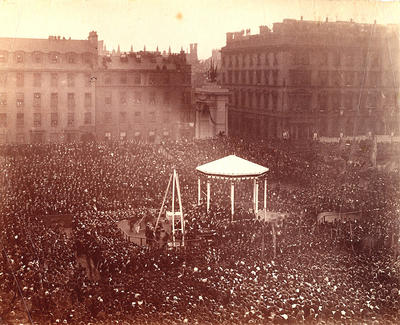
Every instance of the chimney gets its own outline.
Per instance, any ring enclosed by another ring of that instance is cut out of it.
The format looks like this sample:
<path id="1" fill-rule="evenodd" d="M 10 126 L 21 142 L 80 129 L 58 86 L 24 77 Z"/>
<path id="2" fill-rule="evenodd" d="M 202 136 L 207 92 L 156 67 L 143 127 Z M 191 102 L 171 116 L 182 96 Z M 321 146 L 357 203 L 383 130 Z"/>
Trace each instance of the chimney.
<path id="1" fill-rule="evenodd" d="M 326 17 L 326 23 L 328 23 L 328 17 Z"/>
<path id="2" fill-rule="evenodd" d="M 301 21 L 303 21 L 303 16 L 301 16 Z"/>

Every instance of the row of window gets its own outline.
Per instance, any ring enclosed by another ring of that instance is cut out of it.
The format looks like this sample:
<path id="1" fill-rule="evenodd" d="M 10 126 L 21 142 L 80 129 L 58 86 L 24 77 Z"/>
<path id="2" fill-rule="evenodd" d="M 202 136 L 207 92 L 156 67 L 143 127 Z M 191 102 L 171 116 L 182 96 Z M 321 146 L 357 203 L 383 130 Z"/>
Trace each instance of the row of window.
<path id="1" fill-rule="evenodd" d="M 344 52 L 334 51 L 330 52 L 324 51 L 318 51 L 312 52 L 308 50 L 299 50 L 295 51 L 289 52 L 289 64 L 298 65 L 305 65 L 314 64 L 326 66 L 352 66 L 358 63 L 364 66 L 368 63 L 369 67 L 377 67 L 381 66 L 382 59 L 380 54 L 376 52 L 366 53 L 368 52 L 357 53 L 353 51 L 349 52 Z M 222 66 L 231 68 L 248 67 L 265 65 L 266 66 L 278 65 L 278 52 L 261 52 L 259 53 L 252 53 L 228 55 L 223 53 L 222 58 Z"/>
<path id="2" fill-rule="evenodd" d="M 5 51 L 0 51 L 0 64 L 10 62 L 20 64 L 27 62 L 37 63 L 39 64 L 44 62 L 58 64 L 56 63 L 81 64 L 91 64 L 93 60 L 91 53 L 86 53 L 80 54 L 69 52 L 71 53 L 66 53 L 52 52 L 47 54 L 40 52 L 27 53 L 19 51 L 12 53 Z"/>
<path id="3" fill-rule="evenodd" d="M 160 72 L 151 72 L 146 74 L 138 72 L 129 72 L 131 73 L 123 72 L 117 73 L 105 73 L 103 76 L 103 81 L 105 85 L 118 84 L 135 84 L 139 85 L 146 82 L 145 78 L 147 74 L 148 74 L 148 81 L 147 81 L 149 85 L 165 85 L 171 83 L 179 84 L 184 83 L 189 83 L 191 78 L 189 74 L 180 73 Z"/>
<path id="4" fill-rule="evenodd" d="M 278 91 L 264 92 L 257 92 L 250 90 L 233 90 L 232 103 L 235 107 L 243 107 L 259 109 L 262 108 L 276 110 L 278 103 Z M 317 99 L 318 103 L 317 104 L 319 109 L 324 110 L 330 107 L 337 108 L 343 107 L 347 109 L 352 109 L 358 106 L 359 92 L 346 92 L 342 93 L 338 92 L 334 92 L 330 93 L 326 92 L 319 92 Z M 361 107 L 369 107 L 374 108 L 378 107 L 378 104 L 384 107 L 396 107 L 397 103 L 397 97 L 396 93 L 388 93 L 368 92 L 368 94 L 363 95 L 361 99 Z M 312 95 L 307 93 L 288 94 L 288 105 L 291 110 L 310 110 L 312 106 Z M 331 98 L 331 107 L 328 103 Z"/>
<path id="5" fill-rule="evenodd" d="M 60 74 L 56 73 L 50 73 L 50 86 L 53 87 L 64 86 L 73 87 L 77 85 L 76 81 L 77 75 L 73 73 L 67 73 L 66 80 L 59 78 Z M 15 75 L 15 85 L 18 87 L 23 87 L 25 84 L 25 74 L 22 72 L 17 72 Z M 32 85 L 35 87 L 41 87 L 43 79 L 42 74 L 38 72 L 33 74 L 33 81 Z M 8 77 L 7 73 L 3 72 L 4 73 L 0 73 L 0 86 L 6 86 Z M 88 74 L 85 77 L 85 87 L 90 87 L 94 81 L 96 79 Z"/>
<path id="6" fill-rule="evenodd" d="M 59 93 L 50 93 L 50 108 L 57 108 L 59 103 Z M 42 93 L 33 93 L 33 107 L 42 107 Z M 72 108 L 76 106 L 75 93 L 67 93 L 67 107 Z M 16 93 L 16 106 L 21 108 L 24 107 L 25 96 L 24 93 Z M 84 93 L 84 107 L 92 107 L 92 93 Z M 7 106 L 7 93 L 0 93 L 0 106 Z"/>
<path id="7" fill-rule="evenodd" d="M 158 114 L 157 115 L 155 111 L 150 111 L 147 116 L 148 120 L 153 123 L 157 123 L 157 116 L 161 117 L 161 122 L 166 123 L 170 121 L 171 112 L 169 111 L 165 112 L 162 114 Z M 129 122 L 129 112 L 124 111 L 120 111 L 119 114 L 119 122 L 121 123 L 125 123 Z M 113 122 L 113 113 L 109 111 L 103 113 L 103 123 L 108 124 Z M 132 119 L 136 122 L 142 122 L 143 115 L 141 111 L 135 111 L 134 114 L 134 119 Z"/>
<path id="8" fill-rule="evenodd" d="M 227 72 L 222 74 L 222 84 L 255 84 L 274 85 L 274 86 L 278 85 L 278 78 L 279 70 L 250 70 L 236 71 L 228 70 Z"/>
<path id="9" fill-rule="evenodd" d="M 56 112 L 52 112 L 50 115 L 50 127 L 56 127 L 60 125 L 60 115 Z M 43 119 L 42 121 L 43 113 L 33 113 L 33 127 L 43 127 Z M 25 122 L 25 117 L 24 113 L 16 113 L 16 127 L 23 127 Z M 75 113 L 69 112 L 67 115 L 67 127 L 71 127 L 75 126 Z M 92 122 L 92 112 L 85 112 L 83 121 L 85 125 L 90 125 Z M 0 127 L 7 127 L 7 113 L 0 113 Z"/>
<path id="10" fill-rule="evenodd" d="M 236 71 L 228 70 L 227 72 L 222 74 L 222 84 L 238 84 L 261 85 L 268 85 L 277 86 L 278 84 L 279 70 L 248 70 Z M 363 72 L 349 71 L 318 71 L 315 79 L 315 85 L 322 86 L 331 86 L 335 87 L 348 86 L 361 86 L 364 78 Z M 310 86 L 312 83 L 312 70 L 289 70 L 289 86 Z M 381 72 L 375 71 L 368 71 L 365 85 L 371 87 L 376 87 L 381 85 Z M 385 83 L 389 86 L 393 86 L 393 74 L 388 72 L 387 71 Z"/>
<path id="11" fill-rule="evenodd" d="M 119 104 L 128 104 L 128 97 L 130 103 L 139 104 L 144 103 L 143 97 L 141 92 L 135 90 L 129 98 L 127 92 L 119 92 Z M 170 92 L 166 92 L 162 96 L 157 96 L 156 92 L 149 92 L 147 98 L 147 103 L 151 105 L 161 104 L 162 103 L 166 105 L 170 104 L 171 101 Z M 180 98 L 180 103 L 185 104 L 191 104 L 191 97 L 190 93 L 182 92 Z M 104 98 L 104 102 L 107 106 L 112 104 L 112 93 L 106 93 Z"/>

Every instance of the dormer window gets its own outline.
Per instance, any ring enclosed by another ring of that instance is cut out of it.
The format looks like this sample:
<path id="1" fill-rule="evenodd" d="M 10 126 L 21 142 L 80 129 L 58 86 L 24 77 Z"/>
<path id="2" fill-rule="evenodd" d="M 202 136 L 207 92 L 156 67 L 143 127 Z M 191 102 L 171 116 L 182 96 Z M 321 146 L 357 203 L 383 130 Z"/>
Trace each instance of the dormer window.
<path id="1" fill-rule="evenodd" d="M 68 54 L 67 55 L 67 62 L 70 64 L 75 64 L 76 62 L 76 58 L 75 54 L 71 53 L 70 53 Z"/>
<path id="2" fill-rule="evenodd" d="M 24 58 L 23 53 L 16 53 L 15 59 L 16 61 L 16 63 L 22 63 L 24 62 Z"/>
<path id="3" fill-rule="evenodd" d="M 50 59 L 51 63 L 58 63 L 59 61 L 59 54 L 57 53 L 51 53 L 50 55 Z"/>
<path id="4" fill-rule="evenodd" d="M 41 63 L 42 61 L 42 54 L 38 52 L 34 52 L 36 53 L 33 53 L 33 62 L 36 63 Z"/>
<path id="5" fill-rule="evenodd" d="M 7 62 L 7 53 L 3 52 L 0 52 L 0 63 L 3 63 Z"/>

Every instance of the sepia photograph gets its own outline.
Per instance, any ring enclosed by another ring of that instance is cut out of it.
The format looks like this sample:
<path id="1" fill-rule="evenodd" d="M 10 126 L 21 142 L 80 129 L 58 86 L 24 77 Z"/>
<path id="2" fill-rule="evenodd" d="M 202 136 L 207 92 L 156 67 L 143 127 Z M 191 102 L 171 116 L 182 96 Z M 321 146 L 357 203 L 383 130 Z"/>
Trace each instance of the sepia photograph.
<path id="1" fill-rule="evenodd" d="M 400 0 L 0 0 L 0 325 L 107 324 L 144 325 L 349 324 L 400 324 Z"/>

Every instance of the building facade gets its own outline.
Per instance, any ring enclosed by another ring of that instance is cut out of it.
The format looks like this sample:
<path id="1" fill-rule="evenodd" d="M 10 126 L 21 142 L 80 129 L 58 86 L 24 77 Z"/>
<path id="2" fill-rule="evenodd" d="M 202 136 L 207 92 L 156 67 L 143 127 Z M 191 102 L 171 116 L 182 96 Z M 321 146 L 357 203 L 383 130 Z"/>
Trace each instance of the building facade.
<path id="1" fill-rule="evenodd" d="M 96 32 L 91 32 L 87 40 L 73 40 L 54 36 L 44 39 L 0 38 L 0 142 L 21 143 L 55 141 L 74 141 L 84 134 L 94 132 L 95 113 L 94 98 L 94 86 L 92 82 L 96 67 L 98 38 Z"/>
<path id="2" fill-rule="evenodd" d="M 229 127 L 231 135 L 265 138 L 281 137 L 304 138 L 352 136 L 378 134 L 398 135 L 399 128 L 399 26 L 371 24 L 360 24 L 353 22 L 321 22 L 285 19 L 282 23 L 275 23 L 272 31 L 266 26 L 260 26 L 260 33 L 252 36 L 249 30 L 233 33 L 227 33 L 226 46 L 222 48 L 222 67 L 221 84 L 230 90 L 229 115 Z"/>
<path id="3" fill-rule="evenodd" d="M 191 67 L 186 62 L 185 53 L 173 54 L 163 54 L 156 52 L 141 51 L 137 52 L 107 54 L 99 57 L 96 85 L 96 134 L 98 139 L 127 139 L 154 142 L 158 142 L 164 139 L 174 139 L 191 136 L 190 132 L 193 132 L 193 126 L 189 127 L 191 111 Z"/>
<path id="4" fill-rule="evenodd" d="M 191 94 L 190 65 L 186 63 L 185 53 L 171 54 L 147 51 L 109 54 L 103 47 L 103 42 L 98 40 L 97 32 L 90 32 L 87 40 L 73 40 L 54 36 L 44 39 L 0 38 L 0 143 L 67 142 L 88 139 L 139 139 L 147 141 L 155 141 L 164 137 L 173 138 L 193 136 L 194 131 L 191 110 Z"/>

